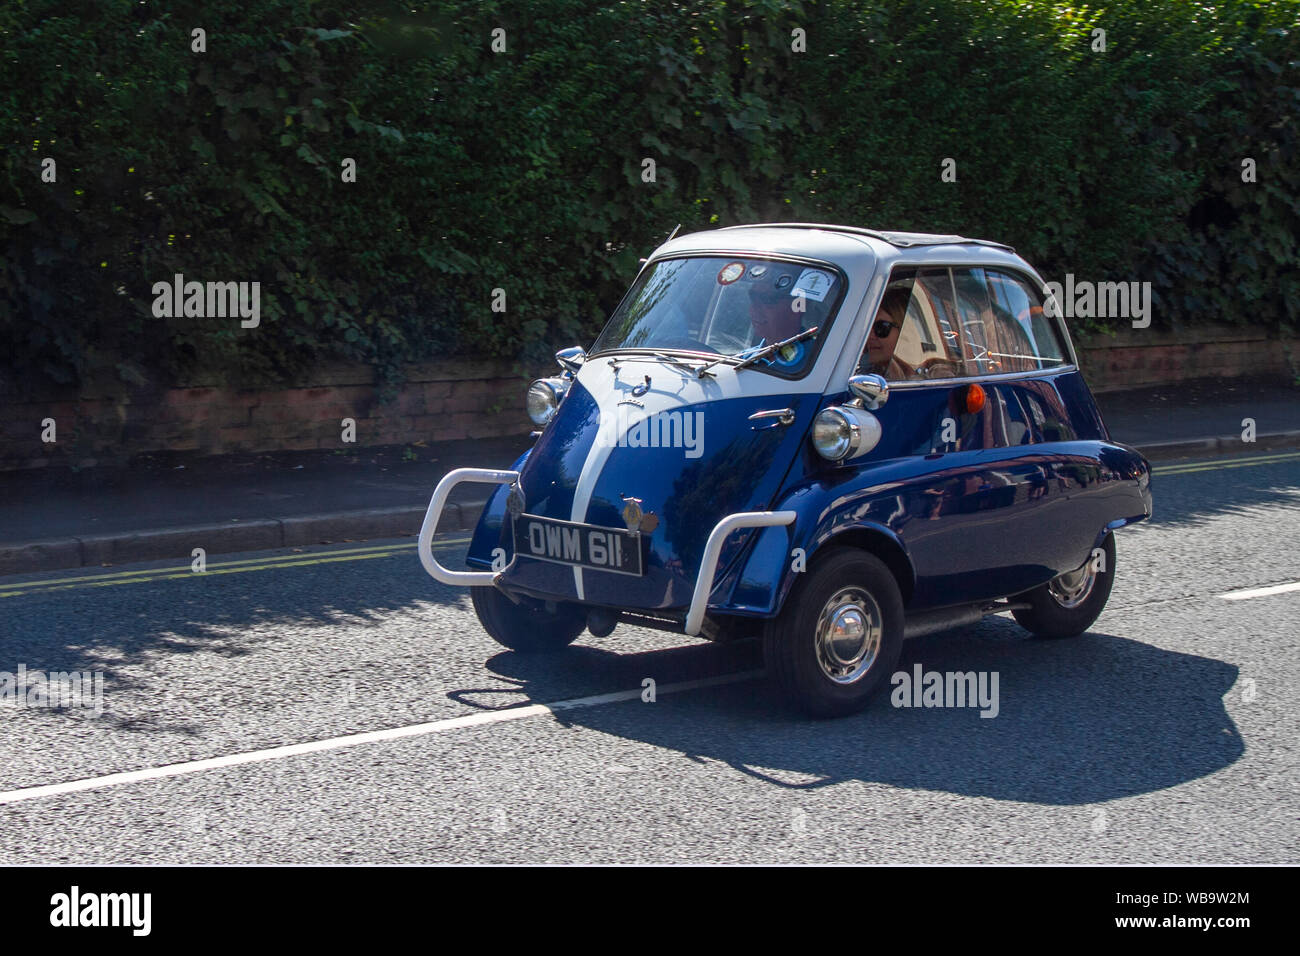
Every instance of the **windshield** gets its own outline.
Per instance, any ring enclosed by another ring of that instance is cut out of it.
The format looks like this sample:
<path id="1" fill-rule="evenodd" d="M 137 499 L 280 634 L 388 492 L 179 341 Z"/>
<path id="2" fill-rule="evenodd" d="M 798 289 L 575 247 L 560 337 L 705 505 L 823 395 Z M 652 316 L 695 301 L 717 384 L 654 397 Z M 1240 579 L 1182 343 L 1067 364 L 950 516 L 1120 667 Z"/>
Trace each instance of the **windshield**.
<path id="1" fill-rule="evenodd" d="M 841 297 L 845 283 L 841 274 L 825 266 L 814 267 L 762 258 L 710 256 L 662 260 L 647 267 L 593 345 L 592 354 L 617 350 L 666 350 L 745 359 L 751 352 L 815 328 L 816 335 L 785 347 L 769 357 L 758 359 L 751 367 L 782 376 L 795 377 L 807 372 Z"/>

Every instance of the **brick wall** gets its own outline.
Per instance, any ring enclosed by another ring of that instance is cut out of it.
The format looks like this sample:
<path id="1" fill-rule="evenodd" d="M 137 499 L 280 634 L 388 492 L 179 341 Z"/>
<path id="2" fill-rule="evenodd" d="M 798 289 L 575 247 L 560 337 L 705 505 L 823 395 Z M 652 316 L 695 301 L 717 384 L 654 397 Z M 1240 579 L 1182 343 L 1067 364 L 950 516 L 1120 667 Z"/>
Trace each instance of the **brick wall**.
<path id="1" fill-rule="evenodd" d="M 1197 378 L 1292 378 L 1297 374 L 1291 365 L 1292 360 L 1300 367 L 1300 339 L 1267 338 L 1261 331 L 1229 326 L 1203 326 L 1172 332 L 1126 329 L 1113 336 L 1075 337 L 1075 344 L 1081 364 L 1093 392 L 1102 392 L 1161 385 Z"/>
<path id="2" fill-rule="evenodd" d="M 80 467 L 123 462 L 142 452 L 191 451 L 206 454 L 375 446 L 413 442 L 495 437 L 525 433 L 532 428 L 524 413 L 523 399 L 530 376 L 503 362 L 430 362 L 408 370 L 408 379 L 391 402 L 381 405 L 369 368 L 338 367 L 322 371 L 311 387 L 266 390 L 190 387 L 140 392 L 126 399 L 109 397 L 91 386 L 77 394 L 49 393 L 24 403 L 6 402 L 0 422 L 0 471 L 68 464 Z M 348 447 L 340 441 L 344 417 L 356 420 L 356 444 Z M 41 421 L 55 419 L 57 443 L 41 442 Z"/>
<path id="3" fill-rule="evenodd" d="M 144 452 L 185 451 L 213 454 L 341 447 L 341 419 L 356 419 L 356 447 L 517 435 L 532 429 L 522 409 L 528 379 L 557 371 L 553 366 L 526 374 L 505 362 L 433 362 L 413 367 L 393 402 L 380 404 L 370 369 L 345 366 L 322 370 L 311 387 L 268 390 L 192 387 L 140 392 L 125 400 L 109 396 L 119 386 L 89 387 L 76 394 L 49 393 L 22 404 L 6 401 L 0 420 L 0 470 L 121 463 Z M 1285 348 L 1300 362 L 1300 340 L 1270 340 L 1248 329 L 1205 327 L 1173 333 L 1127 329 L 1114 336 L 1075 339 L 1080 361 L 1095 393 L 1208 377 L 1292 377 Z M 58 443 L 46 444 L 40 440 L 42 419 L 55 418 Z"/>

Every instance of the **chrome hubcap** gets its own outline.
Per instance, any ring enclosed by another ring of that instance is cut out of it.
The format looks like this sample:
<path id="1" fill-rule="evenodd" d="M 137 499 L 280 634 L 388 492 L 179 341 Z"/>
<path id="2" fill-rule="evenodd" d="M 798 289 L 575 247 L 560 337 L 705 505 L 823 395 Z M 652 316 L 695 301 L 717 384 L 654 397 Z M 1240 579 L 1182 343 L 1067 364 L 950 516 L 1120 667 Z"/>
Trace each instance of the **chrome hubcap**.
<path id="1" fill-rule="evenodd" d="M 1085 602 L 1093 590 L 1096 580 L 1096 574 L 1093 567 L 1093 562 L 1091 558 L 1078 569 L 1061 575 L 1049 582 L 1048 591 L 1056 602 L 1063 608 L 1074 608 Z"/>
<path id="2" fill-rule="evenodd" d="M 846 587 L 837 592 L 826 604 L 818 618 L 816 636 L 816 649 L 818 662 L 824 674 L 835 683 L 848 684 L 856 682 L 871 668 L 879 651 L 883 629 L 883 618 L 878 604 L 868 592 L 858 587 Z"/>

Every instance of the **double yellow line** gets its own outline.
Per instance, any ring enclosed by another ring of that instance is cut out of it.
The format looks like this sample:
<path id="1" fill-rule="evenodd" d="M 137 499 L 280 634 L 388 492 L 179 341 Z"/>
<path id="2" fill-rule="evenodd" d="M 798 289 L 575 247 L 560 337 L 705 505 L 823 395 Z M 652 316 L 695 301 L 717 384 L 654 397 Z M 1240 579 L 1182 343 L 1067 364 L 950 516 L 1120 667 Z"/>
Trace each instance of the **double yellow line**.
<path id="1" fill-rule="evenodd" d="M 1153 467 L 1153 475 L 1178 475 L 1209 471 L 1275 464 L 1300 459 L 1300 452 L 1291 452 L 1268 455 L 1257 455 L 1240 458 L 1218 460 L 1207 462 L 1193 462 Z"/>
<path id="2" fill-rule="evenodd" d="M 414 542 L 367 547 L 210 563 L 204 572 L 194 572 L 191 565 L 143 570 L 89 574 L 70 577 L 0 584 L 0 598 L 55 591 L 168 580 L 201 578 L 207 575 L 227 574 L 382 558 L 412 552 L 417 546 Z M 439 547 L 469 543 L 467 538 L 435 539 L 434 546 Z"/>
<path id="3" fill-rule="evenodd" d="M 99 573 L 5 584 L 0 584 L 0 599 L 38 593 L 156 581 L 200 578 L 206 575 L 228 574 L 374 559 L 409 553 L 417 547 L 413 541 L 375 546 L 211 563 L 204 572 L 194 572 L 190 565 L 131 571 Z M 1300 459 L 1300 451 L 1277 454 L 1159 466 L 1152 468 L 1156 476 L 1171 476 L 1227 469 L 1274 464 Z M 438 547 L 469 543 L 468 537 L 434 541 Z"/>

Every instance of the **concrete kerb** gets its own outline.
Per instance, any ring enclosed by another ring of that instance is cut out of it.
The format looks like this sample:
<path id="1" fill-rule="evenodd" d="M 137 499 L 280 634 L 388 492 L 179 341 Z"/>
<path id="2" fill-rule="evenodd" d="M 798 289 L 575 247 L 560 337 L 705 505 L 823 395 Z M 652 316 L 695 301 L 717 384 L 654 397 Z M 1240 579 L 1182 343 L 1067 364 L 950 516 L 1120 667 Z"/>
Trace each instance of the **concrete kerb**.
<path id="1" fill-rule="evenodd" d="M 0 545 L 0 575 L 16 574 L 167 559 L 190 560 L 193 548 L 202 546 L 209 555 L 417 534 L 427 507 L 393 507 L 158 529 L 127 533 L 41 540 Z M 1238 436 L 1147 443 L 1138 448 L 1151 461 L 1216 456 L 1300 447 L 1300 430 L 1259 435 L 1253 443 L 1242 442 Z M 440 533 L 472 531 L 487 499 L 449 503 L 440 523 Z"/>
<path id="2" fill-rule="evenodd" d="M 353 540 L 417 535 L 427 507 L 401 506 L 270 519 L 260 519 L 157 529 L 144 531 L 35 541 L 0 545 L 0 575 L 27 573 L 168 559 L 190 561 L 194 548 L 202 547 L 207 555 L 315 545 Z M 440 520 L 439 534 L 472 530 L 487 499 L 449 503 Z"/>
<path id="3" fill-rule="evenodd" d="M 1164 442 L 1148 443 L 1138 446 L 1141 453 L 1151 461 L 1160 461 L 1183 458 L 1227 456 L 1235 454 L 1244 455 L 1264 450 L 1288 449 L 1300 447 L 1300 430 L 1257 435 L 1254 442 L 1243 442 L 1239 436 L 1225 437 L 1212 437 Z"/>

